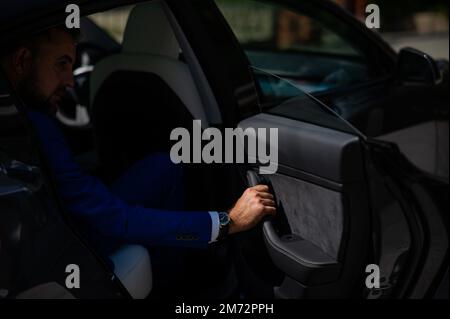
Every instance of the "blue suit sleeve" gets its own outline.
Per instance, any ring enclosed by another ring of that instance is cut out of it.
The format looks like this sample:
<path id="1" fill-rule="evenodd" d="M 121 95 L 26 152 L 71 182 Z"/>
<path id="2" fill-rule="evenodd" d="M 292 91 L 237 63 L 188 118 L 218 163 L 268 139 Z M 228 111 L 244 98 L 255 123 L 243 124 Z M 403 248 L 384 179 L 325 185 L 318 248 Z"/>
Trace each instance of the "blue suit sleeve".
<path id="1" fill-rule="evenodd" d="M 104 236 L 113 238 L 124 242 L 148 245 L 162 245 L 196 247 L 205 247 L 211 239 L 212 224 L 210 215 L 206 212 L 198 211 L 170 211 L 155 209 L 134 205 L 129 205 L 113 193 L 98 179 L 83 172 L 75 161 L 62 133 L 53 119 L 41 113 L 30 111 L 29 116 L 37 131 L 45 154 L 56 179 L 58 190 L 69 212 Z"/>

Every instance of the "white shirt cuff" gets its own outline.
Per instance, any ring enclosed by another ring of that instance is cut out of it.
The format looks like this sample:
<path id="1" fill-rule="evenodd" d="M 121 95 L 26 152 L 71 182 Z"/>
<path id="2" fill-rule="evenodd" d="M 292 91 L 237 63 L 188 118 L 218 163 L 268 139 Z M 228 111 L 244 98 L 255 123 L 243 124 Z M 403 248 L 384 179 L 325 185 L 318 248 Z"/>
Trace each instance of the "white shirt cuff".
<path id="1" fill-rule="evenodd" d="M 210 243 L 217 241 L 218 235 L 219 237 L 220 225 L 220 221 L 218 212 L 214 211 L 210 211 L 209 213 L 211 217 L 212 222 L 211 239 Z"/>

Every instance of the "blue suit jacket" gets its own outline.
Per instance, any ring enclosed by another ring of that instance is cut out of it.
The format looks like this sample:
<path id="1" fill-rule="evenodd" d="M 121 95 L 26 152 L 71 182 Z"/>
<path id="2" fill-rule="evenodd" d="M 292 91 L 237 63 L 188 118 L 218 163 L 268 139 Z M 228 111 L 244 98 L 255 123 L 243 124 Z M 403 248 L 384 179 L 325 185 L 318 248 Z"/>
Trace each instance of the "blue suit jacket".
<path id="1" fill-rule="evenodd" d="M 45 154 L 55 177 L 59 193 L 68 210 L 83 227 L 117 243 L 132 243 L 146 245 L 162 245 L 186 247 L 206 247 L 211 238 L 211 216 L 205 211 L 171 211 L 147 208 L 142 206 L 130 205 L 114 194 L 98 179 L 83 172 L 75 161 L 64 137 L 55 119 L 35 111 L 29 111 L 28 115 L 37 131 Z"/>

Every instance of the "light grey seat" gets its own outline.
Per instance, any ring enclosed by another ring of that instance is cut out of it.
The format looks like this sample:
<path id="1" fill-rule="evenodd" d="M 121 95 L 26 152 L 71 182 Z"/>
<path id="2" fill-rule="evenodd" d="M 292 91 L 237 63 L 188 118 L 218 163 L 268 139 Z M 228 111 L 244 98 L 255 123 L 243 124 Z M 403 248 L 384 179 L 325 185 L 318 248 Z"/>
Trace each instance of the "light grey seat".
<path id="1" fill-rule="evenodd" d="M 125 29 L 122 52 L 108 57 L 96 64 L 90 78 L 91 107 L 96 108 L 95 100 L 96 96 L 103 84 L 114 72 L 119 71 L 143 72 L 155 75 L 164 81 L 179 98 L 194 119 L 200 119 L 203 123 L 207 123 L 200 97 L 187 64 L 179 60 L 180 48 L 167 17 L 163 3 L 159 1 L 154 1 L 150 3 L 138 5 L 131 12 Z M 152 275 L 150 257 L 147 250 L 143 246 L 126 245 L 121 247 L 108 257 L 113 261 L 115 268 L 114 272 L 134 299 L 146 298 L 152 289 Z M 159 107 L 150 103 L 141 107 Z M 107 110 L 109 105 L 101 105 Z M 127 105 L 122 105 L 126 109 Z"/>
<path id="2" fill-rule="evenodd" d="M 171 14 L 165 3 L 161 1 L 154 1 L 135 6 L 131 12 L 125 29 L 122 52 L 107 57 L 95 65 L 90 80 L 91 117 L 95 144 L 102 173 L 110 182 L 118 177 L 128 167 L 148 154 L 156 152 L 169 152 L 174 143 L 169 139 L 173 129 L 180 127 L 192 129 L 192 119 L 201 120 L 202 125 L 207 128 L 208 124 L 201 98 L 189 65 L 180 60 L 180 46 L 169 21 Z"/>
<path id="3" fill-rule="evenodd" d="M 137 245 L 123 245 L 111 255 L 109 256 L 114 265 L 114 273 L 122 283 L 127 290 L 134 299 L 144 299 L 149 295 L 152 289 L 152 285 L 153 281 L 151 263 L 149 253 L 145 247 Z"/>
<path id="4" fill-rule="evenodd" d="M 90 103 L 95 108 L 94 101 L 97 93 L 104 81 L 115 71 L 125 71 L 146 72 L 157 75 L 174 91 L 195 119 L 200 119 L 205 124 L 207 121 L 200 97 L 191 73 L 187 64 L 179 60 L 180 47 L 168 19 L 163 3 L 159 1 L 152 1 L 151 3 L 141 4 L 134 7 L 130 14 L 125 30 L 121 52 L 110 56 L 100 61 L 95 66 L 90 79 Z"/>

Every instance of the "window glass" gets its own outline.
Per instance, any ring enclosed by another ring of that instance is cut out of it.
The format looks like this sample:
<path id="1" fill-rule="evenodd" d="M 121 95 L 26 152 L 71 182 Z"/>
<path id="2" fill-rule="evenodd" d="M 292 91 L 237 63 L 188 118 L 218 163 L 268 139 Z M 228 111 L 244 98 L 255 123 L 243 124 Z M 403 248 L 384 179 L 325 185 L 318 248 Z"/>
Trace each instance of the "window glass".
<path id="1" fill-rule="evenodd" d="M 87 16 L 105 31 L 118 42 L 121 43 L 123 39 L 123 36 L 128 18 L 131 11 L 134 6 L 126 6 L 94 14 Z"/>
<path id="2" fill-rule="evenodd" d="M 368 68 L 366 64 L 364 55 L 348 39 L 333 31 L 332 25 L 341 23 L 337 19 L 329 15 L 317 12 L 317 18 L 300 12 L 295 12 L 282 6 L 266 2 L 242 0 L 215 0 L 219 8 L 239 41 L 243 47 L 252 65 L 258 68 L 290 80 L 294 84 L 306 92 L 313 93 L 362 82 L 370 79 Z M 292 96 L 290 91 L 279 90 L 278 94 L 282 97 Z M 257 78 L 263 89 L 267 86 L 263 79 Z"/>
<path id="3" fill-rule="evenodd" d="M 262 111 L 266 113 L 293 119 L 352 134 L 363 136 L 360 132 L 330 108 L 310 95 L 301 90 L 290 82 L 277 76 L 252 67 L 251 70 L 254 75 L 264 80 L 266 87 L 262 88 L 263 93 L 259 95 L 259 99 Z M 276 97 L 280 91 L 289 91 L 292 97 L 281 99 Z"/>

